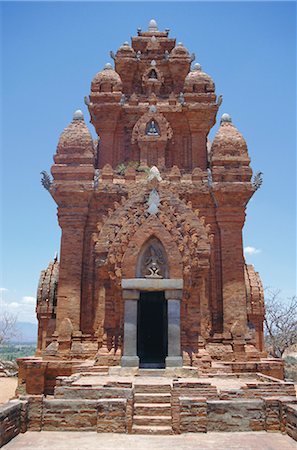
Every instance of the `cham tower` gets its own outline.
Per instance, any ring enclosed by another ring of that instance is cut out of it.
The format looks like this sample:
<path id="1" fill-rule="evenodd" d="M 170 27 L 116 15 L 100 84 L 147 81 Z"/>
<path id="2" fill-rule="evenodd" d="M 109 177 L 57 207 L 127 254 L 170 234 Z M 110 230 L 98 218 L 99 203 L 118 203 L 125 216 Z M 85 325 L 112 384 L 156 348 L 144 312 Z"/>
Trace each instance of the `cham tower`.
<path id="1" fill-rule="evenodd" d="M 215 93 L 215 84 L 184 46 L 169 36 L 169 30 L 159 31 L 153 19 L 146 31 L 138 30 L 137 35 L 111 55 L 114 65 L 108 64 L 92 79 L 89 96 L 84 98 L 98 138 L 94 141 L 81 111 L 76 111 L 71 122 L 60 135 L 51 171 L 52 179 L 45 173 L 43 183 L 57 204 L 59 225 L 62 233 L 60 255 L 41 274 L 37 295 L 38 345 L 36 358 L 20 359 L 20 384 L 33 393 L 51 393 L 59 375 L 70 375 L 83 367 L 96 367 L 107 371 L 118 369 L 119 373 L 147 369 L 164 369 L 173 373 L 187 369 L 197 374 L 210 373 L 218 366 L 237 372 L 256 371 L 282 378 L 282 362 L 266 359 L 263 341 L 264 302 L 262 285 L 258 273 L 244 261 L 242 235 L 246 206 L 259 184 L 253 180 L 247 144 L 227 113 L 221 116 L 218 131 L 211 143 L 207 136 L 215 124 L 221 100 Z"/>

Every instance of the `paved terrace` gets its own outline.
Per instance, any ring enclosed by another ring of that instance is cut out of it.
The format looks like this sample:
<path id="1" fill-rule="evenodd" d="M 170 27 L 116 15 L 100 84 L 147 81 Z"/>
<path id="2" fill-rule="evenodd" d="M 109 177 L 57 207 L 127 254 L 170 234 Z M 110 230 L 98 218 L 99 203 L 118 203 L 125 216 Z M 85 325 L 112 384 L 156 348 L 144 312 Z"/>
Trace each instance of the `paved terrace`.
<path id="1" fill-rule="evenodd" d="M 2 448 L 6 450 L 27 450 L 31 448 L 35 450 L 43 450 L 47 449 L 56 450 L 90 450 L 94 449 L 113 450 L 167 450 L 170 448 L 172 450 L 207 450 L 211 449 L 222 450 L 297 450 L 297 443 L 288 436 L 277 433 L 255 432 L 228 433 L 220 432 L 221 433 L 193 434 L 189 434 L 170 436 L 154 436 L 128 435 L 108 433 L 100 434 L 93 432 L 43 432 L 29 432 L 19 435 Z"/>

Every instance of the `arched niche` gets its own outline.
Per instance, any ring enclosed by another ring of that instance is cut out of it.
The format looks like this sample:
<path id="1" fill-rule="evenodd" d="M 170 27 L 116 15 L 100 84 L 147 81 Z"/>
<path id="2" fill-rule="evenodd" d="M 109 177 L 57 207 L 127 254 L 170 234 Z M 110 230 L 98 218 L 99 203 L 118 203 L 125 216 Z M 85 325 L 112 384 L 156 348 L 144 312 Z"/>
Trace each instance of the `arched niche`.
<path id="1" fill-rule="evenodd" d="M 150 239 L 156 238 L 162 244 L 166 258 L 166 262 L 168 269 L 168 275 L 171 278 L 183 278 L 183 265 L 182 258 L 177 245 L 170 234 L 156 216 L 152 216 L 142 225 L 141 225 L 131 239 L 123 256 L 121 265 L 122 269 L 122 278 L 134 278 L 137 270 L 139 260 L 141 256 L 141 252 L 145 247 L 146 243 L 150 241 Z"/>
<path id="2" fill-rule="evenodd" d="M 137 262 L 136 267 L 136 278 L 160 279 L 165 278 L 169 278 L 169 271 L 167 255 L 163 245 L 160 240 L 156 237 L 152 235 L 143 245 L 140 251 Z"/>
<path id="3" fill-rule="evenodd" d="M 160 136 L 160 129 L 158 124 L 155 120 L 151 119 L 147 124 L 145 133 L 147 137 L 148 136 Z"/>

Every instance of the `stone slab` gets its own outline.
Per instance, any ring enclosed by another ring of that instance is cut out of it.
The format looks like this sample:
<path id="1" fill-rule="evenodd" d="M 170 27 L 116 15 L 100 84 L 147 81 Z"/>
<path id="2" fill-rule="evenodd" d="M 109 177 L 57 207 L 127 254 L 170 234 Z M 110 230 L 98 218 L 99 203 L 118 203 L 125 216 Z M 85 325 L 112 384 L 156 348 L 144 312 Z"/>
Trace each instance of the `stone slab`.
<path id="1" fill-rule="evenodd" d="M 135 278 L 130 279 L 122 279 L 122 288 L 131 290 L 150 291 L 158 291 L 167 290 L 183 289 L 183 279 L 157 279 Z"/>

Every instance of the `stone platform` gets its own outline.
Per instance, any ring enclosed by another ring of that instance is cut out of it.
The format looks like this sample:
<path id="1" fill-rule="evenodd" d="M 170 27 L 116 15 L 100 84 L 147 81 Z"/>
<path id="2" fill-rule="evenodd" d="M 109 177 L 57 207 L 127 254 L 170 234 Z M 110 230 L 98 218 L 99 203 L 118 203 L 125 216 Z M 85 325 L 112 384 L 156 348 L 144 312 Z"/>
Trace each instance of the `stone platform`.
<path id="1" fill-rule="evenodd" d="M 297 402 L 294 384 L 258 373 L 211 373 L 199 376 L 197 371 L 186 367 L 161 371 L 156 369 L 137 370 L 116 368 L 110 369 L 86 364 L 79 366 L 80 370 L 69 376 L 56 377 L 53 395 L 44 395 L 20 394 L 19 398 L 4 405 L 0 413 L 2 424 L 2 443 L 7 442 L 19 433 L 29 431 L 93 431 L 99 433 L 115 433 L 156 435 L 167 435 L 189 433 L 272 431 L 277 431 L 285 433 L 297 440 Z"/>

